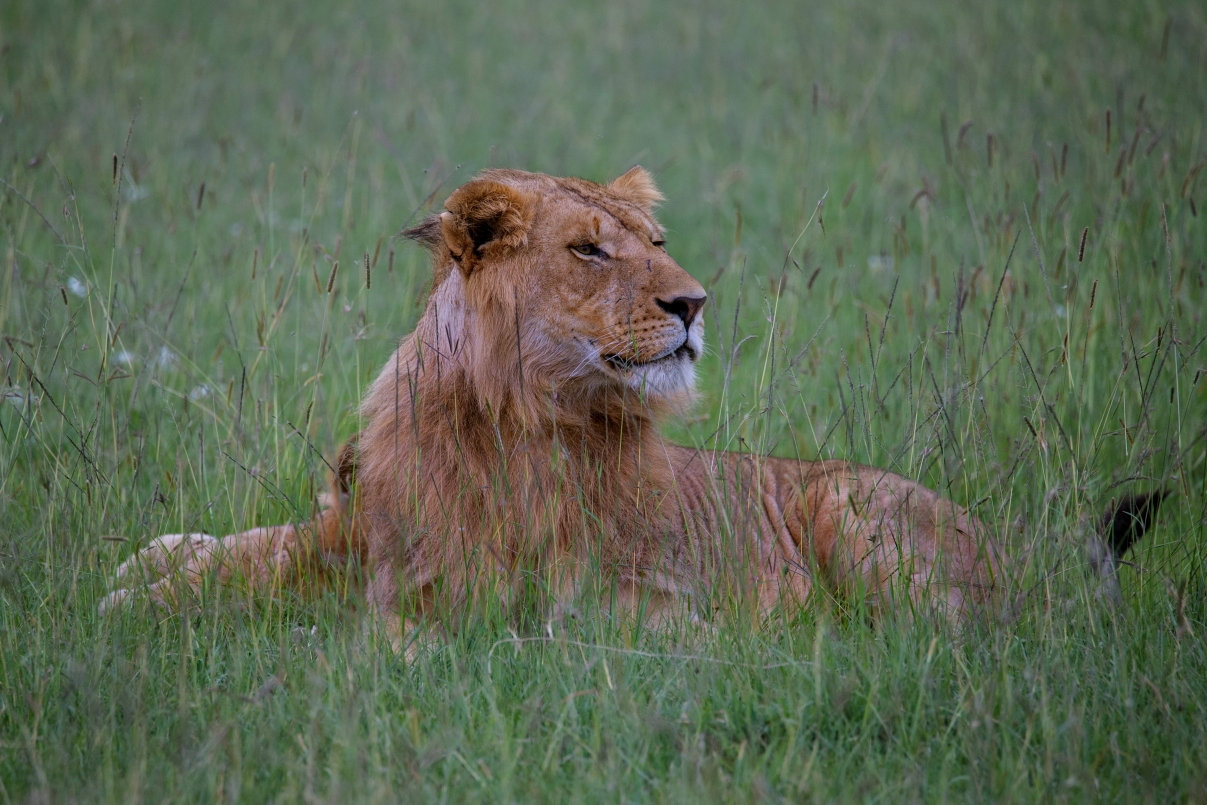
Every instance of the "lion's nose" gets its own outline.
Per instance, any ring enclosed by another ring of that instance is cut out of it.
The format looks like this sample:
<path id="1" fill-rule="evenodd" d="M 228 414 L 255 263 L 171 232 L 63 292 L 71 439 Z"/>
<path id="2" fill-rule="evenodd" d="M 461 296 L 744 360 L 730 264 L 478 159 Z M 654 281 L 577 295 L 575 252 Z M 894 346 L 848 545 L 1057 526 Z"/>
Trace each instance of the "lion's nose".
<path id="1" fill-rule="evenodd" d="M 698 297 L 680 296 L 669 301 L 657 300 L 659 307 L 665 311 L 680 318 L 684 322 L 685 328 L 689 328 L 707 300 L 707 295 Z"/>

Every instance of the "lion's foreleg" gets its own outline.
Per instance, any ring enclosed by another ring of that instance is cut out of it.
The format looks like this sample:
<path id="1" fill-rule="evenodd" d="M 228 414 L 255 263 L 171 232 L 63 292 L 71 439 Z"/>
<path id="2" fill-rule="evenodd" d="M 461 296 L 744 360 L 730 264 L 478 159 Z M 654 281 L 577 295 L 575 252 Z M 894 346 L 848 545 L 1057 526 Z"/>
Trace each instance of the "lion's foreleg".
<path id="1" fill-rule="evenodd" d="M 304 558 L 312 552 L 308 529 L 287 525 L 255 528 L 219 539 L 206 534 L 179 534 L 160 537 L 121 565 L 116 573 L 112 591 L 99 604 L 100 611 L 105 612 L 129 601 L 141 591 L 154 603 L 171 611 L 184 610 L 209 582 L 227 588 L 241 582 L 252 592 L 272 591 L 292 577 L 299 558 Z"/>
<path id="2" fill-rule="evenodd" d="M 320 511 L 309 523 L 258 527 L 219 538 L 204 534 L 176 534 L 160 537 L 119 566 L 109 593 L 98 605 L 102 613 L 128 602 L 143 592 L 152 602 L 171 611 L 185 609 L 208 584 L 223 588 L 238 587 L 252 594 L 271 594 L 287 587 L 301 589 L 321 586 L 331 567 L 341 567 L 346 560 L 359 558 L 362 549 L 357 521 L 342 507 L 332 507 Z"/>

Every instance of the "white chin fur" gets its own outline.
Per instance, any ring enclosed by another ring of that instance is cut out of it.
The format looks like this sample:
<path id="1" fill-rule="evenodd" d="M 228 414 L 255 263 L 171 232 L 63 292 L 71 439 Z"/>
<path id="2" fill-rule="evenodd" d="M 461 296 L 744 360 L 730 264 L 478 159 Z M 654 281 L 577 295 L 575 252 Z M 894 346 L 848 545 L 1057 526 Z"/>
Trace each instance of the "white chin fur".
<path id="1" fill-rule="evenodd" d="M 667 360 L 636 367 L 629 374 L 627 380 L 630 387 L 650 398 L 675 398 L 693 394 L 695 387 L 695 363 L 685 356 L 678 359 Z"/>
<path id="2" fill-rule="evenodd" d="M 695 368 L 695 361 L 685 355 L 678 358 L 665 359 L 633 368 L 627 379 L 631 388 L 651 398 L 659 398 L 670 400 L 690 398 L 694 394 L 696 381 Z M 703 352 L 703 321 L 698 317 L 688 331 L 686 343 L 698 357 Z"/>

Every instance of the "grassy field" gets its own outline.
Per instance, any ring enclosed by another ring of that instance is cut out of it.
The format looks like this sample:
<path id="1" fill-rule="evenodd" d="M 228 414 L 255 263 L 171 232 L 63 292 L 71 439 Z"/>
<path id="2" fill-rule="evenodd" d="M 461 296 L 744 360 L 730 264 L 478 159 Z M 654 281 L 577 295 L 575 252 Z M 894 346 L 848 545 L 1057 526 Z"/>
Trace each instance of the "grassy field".
<path id="1" fill-rule="evenodd" d="M 9 1 L 0 16 L 0 802 L 131 801 L 1203 801 L 1207 783 L 1207 349 L 1207 15 L 1197 3 L 1000 2 L 733 4 L 495 2 L 311 4 Z M 954 635 L 935 624 L 873 629 L 834 605 L 774 617 L 757 629 L 731 618 L 709 635 L 636 635 L 601 618 L 553 625 L 552 638 L 477 622 L 411 664 L 364 638 L 358 602 L 217 599 L 195 618 L 159 618 L 147 608 L 99 618 L 95 606 L 115 565 L 159 532 L 222 532 L 306 515 L 328 455 L 356 428 L 359 394 L 418 316 L 429 273 L 424 255 L 395 234 L 482 167 L 507 166 L 607 180 L 638 162 L 653 171 L 665 193 L 670 253 L 711 291 L 699 409 L 670 432 L 679 443 L 874 462 L 943 490 L 1036 551 L 1042 566 L 1020 618 Z M 1123 576 L 1124 607 L 1111 613 L 1098 602 L 1077 551 L 1088 520 L 1126 490 L 1164 486 L 1176 492 Z"/>

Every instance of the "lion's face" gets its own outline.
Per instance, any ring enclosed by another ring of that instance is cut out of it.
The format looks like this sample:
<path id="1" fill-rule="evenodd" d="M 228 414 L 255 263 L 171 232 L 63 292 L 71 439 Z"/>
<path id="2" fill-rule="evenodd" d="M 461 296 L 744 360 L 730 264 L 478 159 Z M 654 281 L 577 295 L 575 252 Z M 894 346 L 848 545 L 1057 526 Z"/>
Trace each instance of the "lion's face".
<path id="1" fill-rule="evenodd" d="M 703 318 L 699 315 L 707 297 L 702 287 L 667 254 L 662 230 L 651 214 L 612 195 L 601 194 L 594 199 L 563 191 L 542 198 L 528 239 L 535 252 L 526 262 L 525 272 L 531 279 L 528 300 L 539 325 L 553 344 L 558 344 L 586 370 L 615 379 L 649 396 L 666 396 L 690 389 L 694 383 L 694 364 L 703 351 Z"/>
<path id="2" fill-rule="evenodd" d="M 608 185 L 513 171 L 491 171 L 452 194 L 440 219 L 442 245 L 459 271 L 447 281 L 462 282 L 467 306 L 484 320 L 494 316 L 492 330 L 513 349 L 519 332 L 528 372 L 539 369 L 555 387 L 575 380 L 624 387 L 651 399 L 672 399 L 689 393 L 694 385 L 694 365 L 702 353 L 704 289 L 667 254 L 662 230 L 651 211 L 659 196 L 647 173 L 638 167 Z"/>

